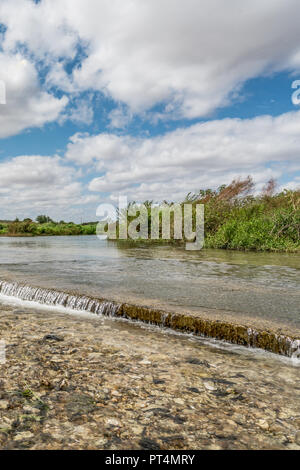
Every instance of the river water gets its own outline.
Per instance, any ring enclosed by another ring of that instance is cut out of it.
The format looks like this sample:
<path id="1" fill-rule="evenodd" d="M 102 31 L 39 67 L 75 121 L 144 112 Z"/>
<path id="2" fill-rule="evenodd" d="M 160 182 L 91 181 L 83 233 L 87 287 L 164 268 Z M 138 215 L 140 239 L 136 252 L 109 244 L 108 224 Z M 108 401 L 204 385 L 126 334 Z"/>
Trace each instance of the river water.
<path id="1" fill-rule="evenodd" d="M 300 254 L 249 253 L 220 250 L 204 250 L 192 252 L 179 248 L 164 246 L 136 246 L 100 240 L 95 236 L 75 237 L 0 238 L 0 279 L 12 279 L 35 285 L 79 292 L 88 295 L 126 302 L 133 302 L 161 308 L 183 309 L 193 311 L 205 309 L 228 311 L 231 315 L 252 317 L 288 325 L 297 329 L 300 327 Z"/>
<path id="2" fill-rule="evenodd" d="M 300 255 L 243 253 L 214 250 L 207 250 L 194 253 L 171 247 L 135 247 L 109 242 L 91 237 L 0 238 L 0 292 L 5 284 L 8 292 L 20 294 L 9 298 L 0 294 L 0 333 L 7 346 L 4 378 L 7 390 L 12 391 L 22 381 L 35 386 L 52 381 L 51 388 L 33 389 L 47 398 L 52 413 L 36 427 L 34 442 L 37 448 L 43 448 L 49 444 L 40 438 L 46 432 L 53 439 L 75 436 L 74 447 L 88 448 L 96 442 L 109 448 L 106 420 L 120 423 L 120 448 L 139 448 L 142 433 L 146 429 L 152 439 L 164 448 L 174 448 L 174 439 L 179 439 L 178 448 L 241 449 L 299 449 L 299 399 L 299 358 L 281 356 L 258 350 L 144 324 L 49 305 L 54 291 L 76 291 L 85 295 L 167 307 L 173 310 L 201 311 L 206 309 L 227 311 L 237 317 L 267 319 L 287 326 L 292 331 L 299 331 L 300 320 L 299 309 Z M 83 427 L 70 421 L 67 411 L 79 393 L 94 397 L 108 397 L 92 419 L 86 419 L 81 437 L 75 434 Z M 39 297 L 45 304 L 23 300 L 36 289 L 29 286 L 41 286 Z M 48 343 L 43 340 L 48 334 L 63 337 L 60 343 Z M 65 442 L 54 442 L 55 448 L 66 448 Z M 7 434 L 7 447 L 15 445 Z M 8 417 L 16 412 L 13 407 L 7 411 Z M 61 387 L 70 387 L 71 393 L 63 389 L 56 390 Z M 162 441 L 167 433 L 169 442 Z"/>

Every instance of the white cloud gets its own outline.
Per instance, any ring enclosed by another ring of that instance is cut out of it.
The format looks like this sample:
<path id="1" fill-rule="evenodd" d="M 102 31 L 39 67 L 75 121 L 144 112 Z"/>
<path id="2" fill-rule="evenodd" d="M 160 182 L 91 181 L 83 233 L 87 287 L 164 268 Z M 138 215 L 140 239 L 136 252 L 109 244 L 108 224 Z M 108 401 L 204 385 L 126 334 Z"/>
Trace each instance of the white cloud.
<path id="1" fill-rule="evenodd" d="M 125 193 L 133 199 L 179 199 L 192 190 L 228 183 L 237 176 L 252 175 L 260 188 L 270 177 L 279 178 L 285 173 L 299 171 L 300 125 L 300 111 L 287 113 L 278 117 L 264 116 L 246 120 L 236 119 L 228 119 L 212 121 L 177 130 L 162 136 L 151 138 L 138 138 L 108 134 L 101 134 L 94 136 L 77 134 L 72 137 L 67 149 L 66 158 L 80 165 L 92 166 L 100 175 L 90 181 L 89 190 L 103 193 Z"/>
<path id="2" fill-rule="evenodd" d="M 35 67 L 32 63 L 19 53 L 15 55 L 0 53 L 0 78 L 5 83 L 6 89 L 6 104 L 0 106 L 0 138 L 8 137 L 16 134 L 28 128 L 35 127 L 42 127 L 45 123 L 57 120 L 60 114 L 68 103 L 68 99 L 65 96 L 59 99 L 40 89 L 39 81 Z"/>
<path id="3" fill-rule="evenodd" d="M 79 174 L 75 169 L 65 165 L 60 157 L 56 156 L 52 157 L 46 156 L 18 156 L 0 164 L 0 190 L 1 218 L 10 218 L 14 215 L 21 217 L 35 216 L 39 213 L 45 211 L 51 215 L 56 216 L 60 215 L 62 218 L 71 219 L 69 212 L 76 213 L 74 207 L 91 203 L 98 198 L 84 194 L 82 184 L 78 180 Z"/>
<path id="4" fill-rule="evenodd" d="M 136 114 L 153 119 L 202 117 L 227 104 L 242 90 L 243 83 L 250 78 L 281 71 L 300 72 L 300 33 L 297 0 L 225 0 L 185 0 L 51 0 L 43 0 L 38 3 L 28 0 L 0 0 L 0 21 L 8 28 L 0 36 L 0 79 L 6 82 L 7 104 L 0 106 L 0 138 L 11 136 L 29 128 L 42 126 L 48 122 L 72 120 L 76 123 L 92 124 L 94 117 L 90 90 L 99 91 L 115 101 L 115 108 L 107 115 L 111 128 L 124 128 Z M 231 119 L 217 120 L 182 128 L 154 138 L 144 138 L 106 134 L 95 135 L 77 134 L 71 138 L 66 155 L 67 163 L 57 157 L 23 156 L 0 164 L 0 194 L 3 208 L 19 207 L 23 211 L 42 208 L 60 211 L 67 206 L 75 213 L 77 204 L 90 204 L 97 199 L 95 192 L 115 194 L 121 192 L 135 199 L 181 199 L 188 191 L 229 182 L 236 176 L 254 175 L 259 188 L 270 177 L 280 178 L 284 174 L 290 188 L 298 184 L 297 177 L 291 174 L 299 172 L 300 112 L 293 112 L 277 117 L 263 116 L 248 120 Z M 89 185 L 91 196 L 84 193 L 79 174 L 68 165 L 74 162 L 84 168 L 85 177 L 94 172 Z"/>
<path id="5" fill-rule="evenodd" d="M 252 0 L 242 2 L 238 0 L 187 0 L 183 3 L 178 0 L 62 0 L 43 0 L 36 4 L 29 0 L 2 0 L 0 8 L 1 21 L 8 26 L 3 43 L 4 51 L 12 53 L 22 44 L 38 60 L 42 60 L 49 67 L 48 84 L 70 92 L 91 89 L 103 92 L 118 102 L 129 106 L 133 113 L 141 113 L 160 103 L 165 105 L 161 115 L 192 118 L 207 115 L 218 107 L 223 106 L 247 79 L 280 70 L 300 70 L 300 33 L 297 0 Z M 75 57 L 77 44 L 84 45 L 86 54 L 71 76 L 66 73 L 65 63 Z"/>
<path id="6" fill-rule="evenodd" d="M 46 59 L 49 61 L 54 57 L 63 57 L 72 58 L 76 53 L 76 46 L 78 39 L 77 33 L 69 27 L 64 17 L 68 14 L 67 9 L 67 5 L 62 5 L 63 11 L 60 7 L 60 2 L 44 1 L 37 3 L 31 0 L 1 0 L 0 11 L 1 22 L 8 27 L 3 40 L 2 46 L 5 51 L 13 51 L 21 45 L 26 45 L 29 51 L 35 55 L 38 59 Z"/>
<path id="7" fill-rule="evenodd" d="M 90 103 L 86 100 L 75 100 L 67 113 L 61 117 L 62 121 L 66 120 L 67 119 L 72 121 L 78 124 L 85 124 L 87 125 L 92 124 L 94 116 L 93 108 L 92 107 Z"/>
<path id="8" fill-rule="evenodd" d="M 127 127 L 127 126 L 130 122 L 132 118 L 132 115 L 128 110 L 121 107 L 120 107 L 113 109 L 109 114 L 108 118 L 109 118 L 110 123 L 109 127 L 115 129 L 122 129 Z"/>
<path id="9" fill-rule="evenodd" d="M 82 17 L 78 14 L 82 3 L 76 2 L 74 17 L 70 20 L 82 38 L 90 43 L 90 53 L 80 68 L 74 72 L 74 81 L 80 87 L 90 86 L 107 92 L 116 100 L 127 104 L 134 112 L 140 112 L 162 102 L 166 103 L 167 114 L 190 118 L 207 115 L 216 108 L 227 103 L 231 92 L 247 79 L 270 71 L 299 66 L 300 35 L 296 13 L 298 5 L 296 1 L 255 1 L 241 3 L 234 0 L 223 2 L 216 0 L 188 0 L 183 3 L 172 0 L 136 0 L 129 2 L 101 2 L 89 1 L 90 8 Z M 97 11 L 98 25 L 90 18 L 91 10 L 94 16 Z"/>
<path id="10" fill-rule="evenodd" d="M 279 189 L 279 190 L 283 191 L 285 189 L 289 190 L 293 190 L 300 189 L 300 176 L 299 176 L 297 177 L 296 177 L 292 180 L 286 183 L 281 185 Z"/>

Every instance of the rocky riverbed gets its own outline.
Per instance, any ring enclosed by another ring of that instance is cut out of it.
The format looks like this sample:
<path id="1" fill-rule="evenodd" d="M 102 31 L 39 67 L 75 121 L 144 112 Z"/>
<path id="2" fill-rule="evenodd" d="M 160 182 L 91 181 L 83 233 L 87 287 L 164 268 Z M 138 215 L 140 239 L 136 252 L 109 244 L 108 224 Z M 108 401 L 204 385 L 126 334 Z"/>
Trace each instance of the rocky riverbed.
<path id="1" fill-rule="evenodd" d="M 0 305 L 0 340 L 6 341 L 6 362 L 0 365 L 0 448 L 5 449 L 248 449 L 300 449 L 300 370 L 287 359 L 241 349 L 221 348 L 200 339 L 176 334 L 158 329 L 99 317 L 72 315 L 52 311 L 27 309 Z"/>

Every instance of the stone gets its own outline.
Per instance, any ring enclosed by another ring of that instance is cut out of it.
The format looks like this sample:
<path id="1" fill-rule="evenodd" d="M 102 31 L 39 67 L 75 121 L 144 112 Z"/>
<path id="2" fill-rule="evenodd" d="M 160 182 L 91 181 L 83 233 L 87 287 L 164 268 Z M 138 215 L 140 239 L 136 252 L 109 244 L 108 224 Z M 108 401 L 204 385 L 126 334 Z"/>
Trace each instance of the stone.
<path id="1" fill-rule="evenodd" d="M 269 429 L 269 425 L 267 421 L 263 419 L 260 419 L 258 422 L 258 426 L 263 430 L 267 430 Z"/>
<path id="2" fill-rule="evenodd" d="M 116 420 L 118 419 L 111 418 L 107 420 L 106 423 L 109 426 L 116 427 L 120 427 L 121 425 L 120 421 Z"/>
<path id="3" fill-rule="evenodd" d="M 62 342 L 64 341 L 64 338 L 60 336 L 52 334 L 48 334 L 44 336 L 42 340 L 43 342 L 47 341 L 51 341 Z"/>
<path id="4" fill-rule="evenodd" d="M 205 388 L 209 391 L 215 391 L 216 389 L 214 386 L 207 382 L 203 382 L 205 383 L 203 384 Z"/>
<path id="5" fill-rule="evenodd" d="M 180 405 L 184 405 L 185 403 L 185 401 L 184 400 L 179 398 L 175 398 L 174 401 L 176 404 Z"/>
<path id="6" fill-rule="evenodd" d="M 34 434 L 33 433 L 29 431 L 25 431 L 25 432 L 18 433 L 14 438 L 14 440 L 18 442 L 20 441 L 32 439 L 34 436 Z"/>
<path id="7" fill-rule="evenodd" d="M 299 369 L 286 362 L 276 361 L 276 357 L 256 357 L 255 352 L 235 352 L 211 347 L 198 338 L 170 335 L 151 328 L 141 329 L 136 325 L 105 319 L 105 329 L 98 318 L 85 318 L 54 312 L 30 310 L 30 316 L 23 314 L 17 322 L 9 309 L 4 311 L 0 308 L 0 321 L 8 322 L 8 328 L 1 330 L 1 338 L 8 344 L 9 362 L 1 368 L 0 401 L 4 403 L 0 409 L 0 449 L 65 450 L 99 449 L 128 450 L 144 449 L 155 450 L 207 449 L 214 448 L 235 450 L 258 449 L 299 449 L 300 399 L 298 391 Z M 42 342 L 41 337 L 63 331 L 64 342 L 49 340 Z"/>

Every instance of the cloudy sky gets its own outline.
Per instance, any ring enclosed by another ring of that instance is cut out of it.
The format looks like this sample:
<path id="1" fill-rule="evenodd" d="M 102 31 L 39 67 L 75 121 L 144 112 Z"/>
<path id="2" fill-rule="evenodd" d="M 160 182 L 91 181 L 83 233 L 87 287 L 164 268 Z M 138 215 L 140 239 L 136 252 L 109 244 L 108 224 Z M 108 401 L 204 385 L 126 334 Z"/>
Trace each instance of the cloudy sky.
<path id="1" fill-rule="evenodd" d="M 119 194 L 135 200 L 178 200 L 189 192 L 230 182 L 234 177 L 253 175 L 258 189 L 273 176 L 281 187 L 294 188 L 300 186 L 300 106 L 292 103 L 292 83 L 300 77 L 300 20 L 298 0 L 122 0 L 0 0 L 0 81 L 6 85 L 6 104 L 0 104 L 0 219 L 30 216 L 46 213 L 56 219 L 95 220 L 96 207 L 102 202 L 114 201 Z"/>

